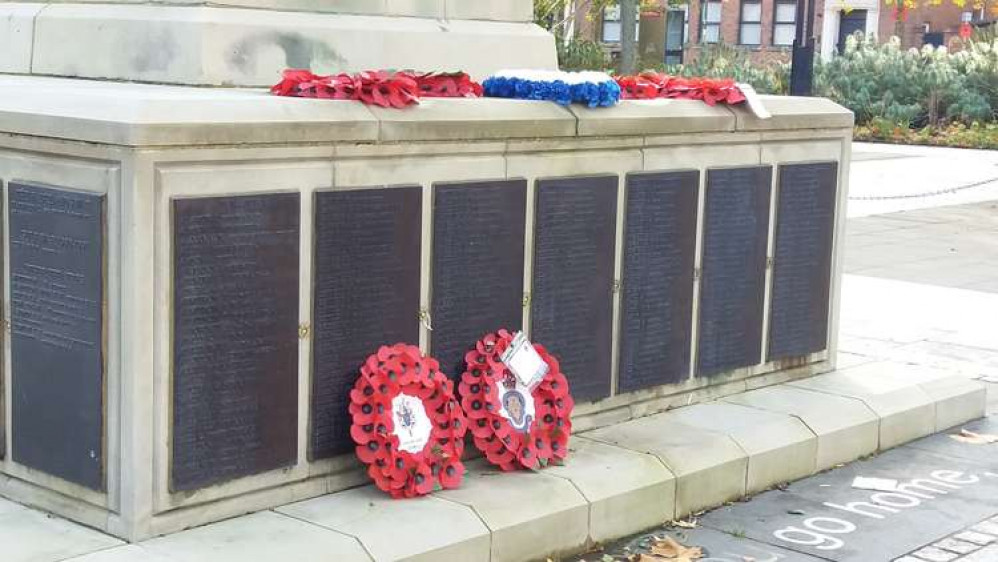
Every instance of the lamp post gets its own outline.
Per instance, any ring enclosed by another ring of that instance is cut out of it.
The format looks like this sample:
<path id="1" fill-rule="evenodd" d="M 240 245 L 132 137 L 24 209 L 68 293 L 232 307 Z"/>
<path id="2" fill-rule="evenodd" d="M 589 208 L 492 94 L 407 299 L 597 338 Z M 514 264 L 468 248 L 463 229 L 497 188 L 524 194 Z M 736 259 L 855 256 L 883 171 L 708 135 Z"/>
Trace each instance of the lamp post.
<path id="1" fill-rule="evenodd" d="M 790 85 L 790 94 L 797 96 L 812 96 L 813 77 L 814 39 L 813 27 L 814 17 L 814 0 L 798 0 L 796 16 L 796 30 L 792 53 Z"/>

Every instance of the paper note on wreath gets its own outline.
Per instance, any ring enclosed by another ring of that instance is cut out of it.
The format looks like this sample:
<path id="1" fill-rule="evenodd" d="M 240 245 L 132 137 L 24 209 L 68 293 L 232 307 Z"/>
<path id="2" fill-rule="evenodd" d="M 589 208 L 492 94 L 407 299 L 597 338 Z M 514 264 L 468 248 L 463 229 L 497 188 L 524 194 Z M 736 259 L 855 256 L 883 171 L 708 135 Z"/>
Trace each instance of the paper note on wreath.
<path id="1" fill-rule="evenodd" d="M 738 83 L 738 87 L 746 98 L 746 104 L 752 113 L 759 119 L 768 119 L 772 116 L 765 107 L 759 95 L 750 84 Z"/>
<path id="2" fill-rule="evenodd" d="M 549 370 L 549 366 L 544 362 L 531 343 L 522 332 L 518 332 L 511 343 L 500 358 L 522 385 L 532 390 L 542 380 Z"/>

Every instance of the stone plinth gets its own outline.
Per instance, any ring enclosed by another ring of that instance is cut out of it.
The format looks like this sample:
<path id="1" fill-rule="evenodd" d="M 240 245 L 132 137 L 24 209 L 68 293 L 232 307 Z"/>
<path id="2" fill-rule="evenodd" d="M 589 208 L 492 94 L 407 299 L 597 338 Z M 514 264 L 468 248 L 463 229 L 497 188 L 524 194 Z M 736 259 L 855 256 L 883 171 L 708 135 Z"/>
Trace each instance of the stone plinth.
<path id="1" fill-rule="evenodd" d="M 556 68 L 553 36 L 532 23 L 532 3 L 528 0 L 351 0 L 330 2 L 322 0 L 223 0 L 219 2 L 175 0 L 153 3 L 113 0 L 109 2 L 47 2 L 31 3 L 0 1 L 0 73 L 31 74 L 177 84 L 224 86 L 264 86 L 276 83 L 283 68 L 309 68 L 321 74 L 389 68 L 441 71 L 467 71 L 478 79 L 503 68 Z"/>
<path id="2" fill-rule="evenodd" d="M 574 421 L 578 431 L 832 369 L 852 115 L 825 99 L 764 98 L 774 119 L 762 125 L 739 108 L 709 107 L 695 101 L 628 102 L 599 111 L 538 102 L 490 99 L 431 99 L 406 110 L 375 109 L 356 102 L 275 98 L 259 90 L 194 88 L 9 76 L 0 78 L 0 182 L 3 186 L 6 312 L 13 331 L 4 348 L 4 417 L 0 418 L 0 493 L 133 541 L 365 483 L 349 442 L 345 392 L 363 355 L 392 338 L 418 343 L 426 352 L 449 354 L 481 336 L 468 331 L 481 315 L 501 310 L 512 328 L 523 328 L 557 354 L 580 397 Z M 75 432 L 50 432 L 46 448 L 32 448 L 33 431 L 61 419 Z M 58 315 L 32 314 L 41 305 Z M 53 247 L 52 257 L 30 250 Z M 62 469 L 86 466 L 85 475 Z"/>

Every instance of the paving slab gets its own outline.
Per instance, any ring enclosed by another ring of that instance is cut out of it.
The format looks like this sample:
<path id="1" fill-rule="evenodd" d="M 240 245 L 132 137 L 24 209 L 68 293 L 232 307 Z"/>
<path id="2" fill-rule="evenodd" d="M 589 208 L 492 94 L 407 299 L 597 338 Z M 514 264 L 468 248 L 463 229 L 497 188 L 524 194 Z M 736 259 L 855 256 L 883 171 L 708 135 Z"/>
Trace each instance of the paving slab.
<path id="1" fill-rule="evenodd" d="M 998 559 L 998 546 L 988 546 L 960 560 L 960 562 L 993 562 Z"/>
<path id="2" fill-rule="evenodd" d="M 879 449 L 885 450 L 935 432 L 936 426 L 935 404 L 931 396 L 912 381 L 907 381 L 884 375 L 897 365 L 889 362 L 876 362 L 862 365 L 848 369 L 788 383 L 796 387 L 860 399 L 875 412 L 880 419 Z"/>
<path id="3" fill-rule="evenodd" d="M 453 560 L 489 562 L 490 553 L 490 531 L 470 507 L 432 497 L 401 500 L 394 500 L 371 485 L 276 508 L 277 512 L 357 538 L 376 561 L 418 561 Z"/>
<path id="4" fill-rule="evenodd" d="M 798 418 L 788 414 L 770 412 L 727 402 L 712 402 L 679 409 L 671 413 L 678 421 L 695 427 L 728 435 L 748 454 L 746 493 L 760 492 L 778 484 L 803 478 L 815 472 L 815 464 L 818 442 L 814 433 Z"/>
<path id="5" fill-rule="evenodd" d="M 129 544 L 98 551 L 78 557 L 69 558 L 66 562 L 171 562 L 171 559 L 154 554 L 137 545 Z"/>
<path id="6" fill-rule="evenodd" d="M 879 417 L 861 401 L 857 399 L 785 385 L 777 385 L 723 398 L 724 402 L 748 406 L 762 410 L 792 415 L 802 420 L 817 437 L 817 447 L 815 469 L 820 471 L 851 461 L 876 451 L 879 443 Z"/>
<path id="7" fill-rule="evenodd" d="M 632 451 L 576 435 L 571 441 L 569 457 L 564 465 L 548 467 L 543 473 L 567 479 L 572 482 L 590 504 L 589 537 L 592 543 L 602 543 L 658 525 L 675 518 L 676 478 L 660 460 L 652 455 Z"/>
<path id="8" fill-rule="evenodd" d="M 975 433 L 988 434 L 998 434 L 998 420 L 991 418 L 986 418 L 961 425 L 941 434 L 934 435 L 909 443 L 907 447 L 917 448 L 953 458 L 969 459 L 998 469 L 998 443 L 976 445 L 955 440 L 949 435 L 958 433 L 959 429 L 966 429 Z"/>
<path id="9" fill-rule="evenodd" d="M 987 466 L 964 459 L 956 459 L 905 446 L 866 460 L 792 484 L 784 491 L 773 491 L 755 497 L 750 502 L 721 508 L 702 517 L 700 522 L 709 527 L 730 532 L 744 533 L 748 538 L 834 560 L 862 562 L 893 560 L 950 534 L 957 533 L 993 514 L 997 509 L 992 498 L 998 497 L 998 477 Z M 899 479 L 901 493 L 854 489 L 851 484 L 855 475 Z"/>
<path id="10" fill-rule="evenodd" d="M 727 435 L 694 427 L 680 422 L 673 412 L 666 412 L 588 432 L 584 435 L 589 438 L 640 452 L 653 454 L 662 460 L 677 478 L 676 510 L 677 518 L 742 497 L 745 493 L 748 459 L 748 455 Z"/>
<path id="11" fill-rule="evenodd" d="M 54 562 L 89 553 L 122 545 L 122 541 L 94 530 L 75 524 L 64 519 L 37 511 L 0 498 L 0 559 L 4 562 Z"/>
<path id="12" fill-rule="evenodd" d="M 469 468 L 461 488 L 436 492 L 434 496 L 471 507 L 492 532 L 491 558 L 492 562 L 515 562 L 553 557 L 582 550 L 587 543 L 588 534 L 589 504 L 579 490 L 569 480 L 538 472 L 524 471 L 503 473 L 486 465 L 480 460 L 468 464 Z"/>
<path id="13" fill-rule="evenodd" d="M 651 536 L 660 538 L 671 537 L 683 545 L 701 547 L 704 555 L 700 562 L 819 562 L 823 559 L 713 529 L 702 527 L 691 529 L 684 529 L 673 527 L 665 527 L 649 531 L 650 536 L 645 535 L 608 546 L 606 551 L 631 554 L 648 552 L 651 542 Z M 603 551 L 598 551 L 581 557 L 579 562 L 603 562 Z"/>
<path id="14" fill-rule="evenodd" d="M 154 539 L 139 544 L 142 548 L 151 553 L 168 559 L 172 562 L 234 562 L 292 560 L 315 562 L 371 562 L 371 558 L 355 538 L 271 511 L 264 511 Z"/>

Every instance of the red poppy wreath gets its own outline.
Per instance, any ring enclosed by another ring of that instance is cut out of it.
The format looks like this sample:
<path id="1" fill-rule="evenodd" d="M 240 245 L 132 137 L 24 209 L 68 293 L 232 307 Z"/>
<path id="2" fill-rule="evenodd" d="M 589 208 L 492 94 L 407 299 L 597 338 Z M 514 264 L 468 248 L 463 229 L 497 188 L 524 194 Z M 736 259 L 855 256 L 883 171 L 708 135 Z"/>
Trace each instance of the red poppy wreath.
<path id="1" fill-rule="evenodd" d="M 438 483 L 442 488 L 457 488 L 460 484 L 465 470 L 461 460 L 467 426 L 464 415 L 453 393 L 453 382 L 440 372 L 437 360 L 422 355 L 418 347 L 404 344 L 383 346 L 366 360 L 350 396 L 349 410 L 352 416 L 351 436 L 357 444 L 356 451 L 358 458 L 368 466 L 368 473 L 378 487 L 395 498 L 421 496 L 433 491 Z"/>
<path id="2" fill-rule="evenodd" d="M 541 344 L 532 346 L 541 361 L 547 366 L 546 373 L 534 370 L 535 378 L 523 377 L 524 373 L 514 372 L 503 360 L 504 353 L 512 346 L 531 343 L 504 330 L 484 336 L 466 356 L 467 370 L 463 373 L 459 387 L 462 407 L 468 417 L 475 444 L 484 454 L 488 461 L 505 471 L 546 466 L 550 462 L 563 460 L 567 455 L 571 424 L 570 417 L 574 404 L 566 377 L 560 371 L 558 362 Z"/>

